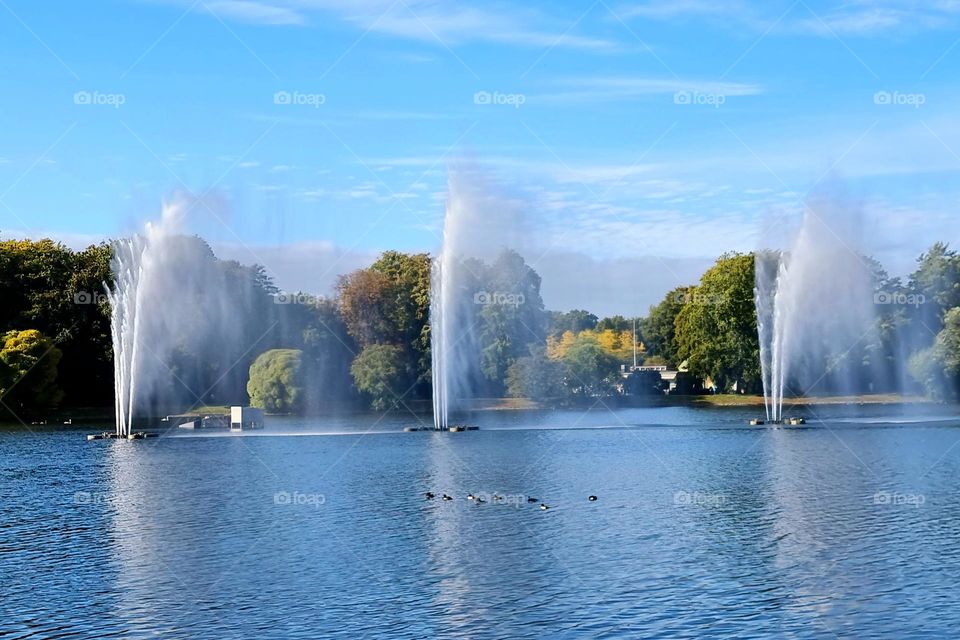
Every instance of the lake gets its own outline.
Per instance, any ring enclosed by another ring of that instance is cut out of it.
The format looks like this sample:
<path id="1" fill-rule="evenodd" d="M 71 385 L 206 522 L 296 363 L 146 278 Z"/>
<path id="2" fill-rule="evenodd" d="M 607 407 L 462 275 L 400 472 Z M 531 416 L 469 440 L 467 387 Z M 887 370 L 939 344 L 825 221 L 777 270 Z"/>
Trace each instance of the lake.
<path id="1" fill-rule="evenodd" d="M 85 429 L 0 428 L 0 637 L 502 638 L 775 637 L 843 638 L 953 636 L 960 624 L 960 420 L 933 409 L 903 411 L 888 407 L 818 407 L 807 427 L 776 429 L 745 426 L 756 410 L 672 408 L 608 410 L 598 407 L 588 412 L 490 412 L 473 418 L 482 430 L 464 433 L 401 433 L 410 416 L 349 416 L 320 420 L 269 418 L 267 431 L 249 434 L 179 434 L 143 441 L 84 441 Z"/>

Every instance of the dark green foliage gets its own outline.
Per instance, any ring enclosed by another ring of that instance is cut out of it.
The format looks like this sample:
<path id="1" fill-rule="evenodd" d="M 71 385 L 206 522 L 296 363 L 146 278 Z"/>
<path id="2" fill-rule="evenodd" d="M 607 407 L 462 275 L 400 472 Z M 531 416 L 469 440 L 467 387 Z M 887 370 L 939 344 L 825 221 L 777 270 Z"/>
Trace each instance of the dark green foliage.
<path id="1" fill-rule="evenodd" d="M 676 320 L 684 306 L 691 297 L 694 287 L 681 287 L 669 292 L 661 303 L 651 308 L 649 316 L 640 323 L 642 336 L 648 355 L 658 358 L 657 363 L 667 363 L 678 365 L 678 351 L 676 339 Z"/>
<path id="2" fill-rule="evenodd" d="M 710 377 L 721 391 L 730 391 L 735 383 L 740 391 L 756 392 L 762 388 L 761 381 L 758 332 L 754 295 L 754 255 L 727 254 L 705 273 L 698 287 L 691 292 L 676 319 L 677 358 L 688 361 L 689 371 L 700 378 Z"/>
<path id="3" fill-rule="evenodd" d="M 307 402 L 307 376 L 303 360 L 303 351 L 291 349 L 274 349 L 261 354 L 249 368 L 249 378 L 247 389 L 252 406 L 261 408 L 270 413 L 301 413 Z"/>
<path id="4" fill-rule="evenodd" d="M 563 359 L 569 373 L 567 381 L 568 386 L 574 395 L 587 396 L 601 396 L 613 394 L 619 375 L 619 361 L 602 348 L 594 339 L 580 339 L 567 352 Z"/>
<path id="5" fill-rule="evenodd" d="M 61 401 L 62 393 L 56 384 L 58 365 L 61 359 L 62 353 L 49 338 L 45 337 L 37 330 L 16 331 L 12 330 L 3 335 L 0 347 L 0 397 L 4 403 L 0 407 L 0 414 L 14 413 L 18 418 L 24 413 L 34 409 L 55 407 Z"/>
<path id="6" fill-rule="evenodd" d="M 397 345 L 373 344 L 364 348 L 351 365 L 351 372 L 358 390 L 369 397 L 371 409 L 384 410 L 396 407 L 401 401 L 406 390 L 405 386 L 409 380 L 404 360 L 403 350 Z"/>
<path id="7" fill-rule="evenodd" d="M 568 312 L 550 312 L 550 321 L 548 333 L 555 337 L 561 336 L 564 332 L 569 331 L 575 335 L 585 330 L 592 330 L 597 327 L 598 319 L 594 314 L 584 310 L 572 310 Z"/>
<path id="8" fill-rule="evenodd" d="M 565 384 L 567 376 L 566 366 L 564 362 L 547 358 L 544 347 L 531 349 L 530 355 L 516 359 L 507 370 L 506 386 L 507 394 L 512 397 L 524 397 L 539 401 L 555 401 L 561 399 L 567 395 Z"/>

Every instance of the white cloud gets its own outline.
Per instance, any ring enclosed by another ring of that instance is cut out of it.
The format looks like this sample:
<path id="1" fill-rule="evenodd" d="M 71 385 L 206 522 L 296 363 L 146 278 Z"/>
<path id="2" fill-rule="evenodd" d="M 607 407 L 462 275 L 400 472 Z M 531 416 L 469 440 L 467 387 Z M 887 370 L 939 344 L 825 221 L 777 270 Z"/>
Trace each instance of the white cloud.
<path id="1" fill-rule="evenodd" d="M 621 17 L 645 20 L 684 20 L 699 19 L 765 34 L 781 34 L 802 33 L 824 37 L 846 36 L 851 37 L 867 37 L 894 33 L 898 35 L 955 26 L 960 12 L 960 3 L 955 0 L 933 0 L 926 2 L 911 0 L 853 0 L 828 7 L 822 7 L 815 3 L 792 3 L 788 0 L 782 0 L 759 4 L 749 4 L 740 0 L 649 0 L 640 4 L 621 7 L 617 10 Z"/>
<path id="2" fill-rule="evenodd" d="M 207 2 L 202 5 L 210 12 L 220 17 L 233 19 L 245 22 L 270 25 L 299 25 L 305 22 L 304 16 L 292 8 L 283 6 L 277 3 L 269 3 L 250 0 L 217 0 L 213 2 Z"/>
<path id="3" fill-rule="evenodd" d="M 529 96 L 530 103 L 563 104 L 622 101 L 661 95 L 674 95 L 680 93 L 696 93 L 729 97 L 758 95 L 764 92 L 763 87 L 753 84 L 694 79 L 639 77 L 585 77 L 581 78 L 569 78 L 558 82 L 559 90 L 554 92 Z"/>
<path id="4" fill-rule="evenodd" d="M 622 18 L 634 18 L 667 19 L 690 16 L 729 16 L 746 10 L 745 4 L 738 0 L 729 1 L 719 0 L 655 0 L 647 2 L 622 7 L 617 10 L 617 14 Z"/>
<path id="5" fill-rule="evenodd" d="M 519 5 L 502 2 L 492 3 L 437 2 L 433 0 L 407 0 L 400 2 L 393 0 L 217 0 L 207 3 L 210 11 L 223 18 L 264 25 L 300 25 L 320 22 L 322 18 L 332 16 L 363 30 L 450 47 L 463 43 L 480 41 L 509 43 L 529 47 L 559 47 L 603 51 L 616 50 L 616 44 L 606 39 L 574 34 L 567 31 L 571 20 L 563 20 L 539 13 Z M 188 0 L 163 0 L 188 7 L 194 4 Z"/>

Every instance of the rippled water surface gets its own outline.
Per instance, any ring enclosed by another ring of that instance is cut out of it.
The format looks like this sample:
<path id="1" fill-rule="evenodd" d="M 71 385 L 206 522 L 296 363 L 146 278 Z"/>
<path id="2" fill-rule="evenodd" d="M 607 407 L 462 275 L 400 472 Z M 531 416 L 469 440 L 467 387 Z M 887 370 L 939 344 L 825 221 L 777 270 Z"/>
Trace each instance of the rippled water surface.
<path id="1" fill-rule="evenodd" d="M 143 441 L 85 442 L 82 430 L 0 431 L 0 637 L 392 638 L 449 637 L 569 638 L 706 637 L 953 637 L 960 624 L 960 422 L 947 416 L 921 421 L 882 409 L 820 409 L 808 428 L 776 430 L 743 426 L 748 412 L 665 408 L 558 414 L 492 413 L 479 419 L 482 431 L 457 434 L 398 433 L 409 421 L 367 416 L 318 421 L 274 419 L 262 435 L 172 436 Z M 551 506 L 544 512 L 526 497 L 539 498 Z M 465 499 L 469 493 L 488 499 L 485 505 Z"/>

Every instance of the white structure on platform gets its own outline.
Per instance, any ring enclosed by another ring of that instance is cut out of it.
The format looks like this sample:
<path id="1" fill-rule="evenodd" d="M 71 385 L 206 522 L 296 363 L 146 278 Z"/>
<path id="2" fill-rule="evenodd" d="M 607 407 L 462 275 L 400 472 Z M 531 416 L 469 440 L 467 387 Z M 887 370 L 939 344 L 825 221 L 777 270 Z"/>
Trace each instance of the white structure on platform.
<path id="1" fill-rule="evenodd" d="M 231 406 L 230 430 L 237 431 L 253 429 L 262 429 L 264 425 L 263 411 L 257 408 L 238 406 Z"/>

